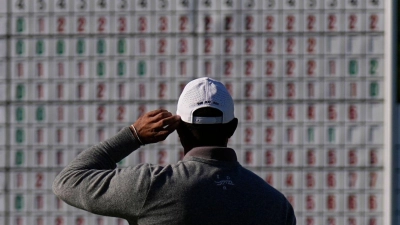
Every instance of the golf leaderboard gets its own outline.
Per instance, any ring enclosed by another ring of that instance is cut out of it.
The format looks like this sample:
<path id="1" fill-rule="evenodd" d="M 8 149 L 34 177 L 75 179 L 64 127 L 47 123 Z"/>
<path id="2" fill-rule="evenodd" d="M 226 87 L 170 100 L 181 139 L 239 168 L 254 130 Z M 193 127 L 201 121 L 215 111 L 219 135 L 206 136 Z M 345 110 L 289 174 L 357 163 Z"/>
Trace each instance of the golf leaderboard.
<path id="1" fill-rule="evenodd" d="M 399 202 L 392 179 L 393 173 L 392 156 L 395 151 L 392 135 L 392 126 L 398 125 L 391 115 L 395 105 L 392 100 L 395 96 L 392 81 L 392 2 L 386 0 L 0 0 L 0 188 L 0 225 L 127 225 L 125 220 L 94 215 L 68 206 L 52 194 L 51 185 L 56 175 L 81 151 L 115 134 L 122 128 L 130 125 L 144 112 L 163 107 L 175 113 L 178 98 L 185 84 L 194 78 L 206 76 L 219 80 L 225 84 L 235 101 L 235 114 L 239 121 L 238 128 L 228 145 L 237 151 L 239 162 L 285 194 L 294 207 L 299 225 L 379 225 L 397 221 L 390 201 Z M 149 162 L 163 165 L 179 161 L 184 155 L 178 137 L 175 132 L 164 142 L 140 148 L 118 164 L 122 167 Z"/>

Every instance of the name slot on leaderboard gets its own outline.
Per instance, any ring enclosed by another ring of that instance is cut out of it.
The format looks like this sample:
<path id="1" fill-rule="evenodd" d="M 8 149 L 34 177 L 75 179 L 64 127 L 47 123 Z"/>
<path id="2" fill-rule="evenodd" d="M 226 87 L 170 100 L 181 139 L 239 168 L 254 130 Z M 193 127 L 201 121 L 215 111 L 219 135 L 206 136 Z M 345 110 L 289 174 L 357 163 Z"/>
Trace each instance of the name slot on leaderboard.
<path id="1" fill-rule="evenodd" d="M 285 1 L 263 0 L 74 0 L 0 0 L 0 37 L 0 114 L 7 115 L 0 118 L 0 164 L 0 186 L 7 187 L 0 191 L 0 225 L 28 225 L 65 224 L 82 225 L 128 225 L 125 220 L 92 215 L 69 206 L 55 197 L 51 190 L 51 181 L 77 155 L 87 148 L 110 137 L 148 111 L 161 107 L 176 112 L 176 102 L 186 83 L 194 78 L 208 76 L 222 81 L 235 100 L 235 115 L 241 122 L 228 144 L 237 151 L 239 162 L 286 195 L 294 207 L 299 225 L 323 224 L 382 225 L 386 219 L 384 215 L 386 192 L 384 182 L 388 163 L 383 156 L 387 150 L 385 113 L 389 110 L 385 90 L 391 72 L 385 67 L 386 24 L 391 22 L 384 19 L 389 10 L 384 1 L 324 0 L 289 0 Z M 123 167 L 149 162 L 164 165 L 183 159 L 183 150 L 175 132 L 165 141 L 139 149 L 117 164 Z"/>

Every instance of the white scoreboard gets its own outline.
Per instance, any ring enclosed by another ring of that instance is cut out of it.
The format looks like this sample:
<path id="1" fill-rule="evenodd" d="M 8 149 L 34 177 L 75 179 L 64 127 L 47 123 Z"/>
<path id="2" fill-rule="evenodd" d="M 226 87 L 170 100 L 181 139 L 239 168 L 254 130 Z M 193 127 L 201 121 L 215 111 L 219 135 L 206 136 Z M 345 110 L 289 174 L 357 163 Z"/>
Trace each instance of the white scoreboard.
<path id="1" fill-rule="evenodd" d="M 299 225 L 389 225 L 393 219 L 391 201 L 396 196 L 391 192 L 392 118 L 391 23 L 391 2 L 382 0 L 0 0 L 0 188 L 0 225 L 127 225 L 125 220 L 98 216 L 70 207 L 56 198 L 52 192 L 51 185 L 56 174 L 84 149 L 117 133 L 121 128 L 129 125 L 145 112 L 161 107 L 175 112 L 178 97 L 185 84 L 194 78 L 206 76 L 222 80 L 232 95 L 236 103 L 235 113 L 241 123 L 228 145 L 236 150 L 240 163 L 257 174 L 286 195 L 294 207 Z M 119 163 L 121 167 L 147 162 L 165 164 L 177 162 L 184 156 L 177 135 L 173 134 L 164 142 L 143 147 Z"/>

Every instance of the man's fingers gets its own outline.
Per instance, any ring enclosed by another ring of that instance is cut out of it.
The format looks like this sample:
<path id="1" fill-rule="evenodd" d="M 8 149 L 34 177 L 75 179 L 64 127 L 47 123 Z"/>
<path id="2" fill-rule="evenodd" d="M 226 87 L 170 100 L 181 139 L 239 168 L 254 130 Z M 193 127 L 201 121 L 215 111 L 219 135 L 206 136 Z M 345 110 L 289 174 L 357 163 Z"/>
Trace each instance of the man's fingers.
<path id="1" fill-rule="evenodd" d="M 177 128 L 179 125 L 181 121 L 180 122 L 180 117 L 178 120 L 173 123 L 169 125 L 164 129 L 171 131 L 169 132 L 173 132 L 176 128 L 177 130 Z"/>
<path id="2" fill-rule="evenodd" d="M 170 125 L 176 122 L 176 121 L 180 121 L 180 117 L 176 115 L 175 116 L 171 116 L 163 119 L 156 123 L 157 128 L 165 128 L 165 127 Z"/>
<path id="3" fill-rule="evenodd" d="M 150 121 L 153 122 L 161 121 L 162 119 L 167 118 L 172 116 L 172 114 L 170 112 L 166 111 L 165 112 L 161 112 L 158 114 L 152 117 Z"/>
<path id="4" fill-rule="evenodd" d="M 180 122 L 180 121 L 181 120 L 177 121 L 169 125 L 165 128 L 157 133 L 157 137 L 158 136 L 164 140 L 165 140 L 165 138 L 175 130 L 178 126 Z"/>
<path id="5" fill-rule="evenodd" d="M 163 112 L 169 112 L 167 110 L 163 109 L 156 109 L 158 110 L 154 110 L 147 113 L 147 115 L 151 117 L 155 116 L 160 113 Z"/>

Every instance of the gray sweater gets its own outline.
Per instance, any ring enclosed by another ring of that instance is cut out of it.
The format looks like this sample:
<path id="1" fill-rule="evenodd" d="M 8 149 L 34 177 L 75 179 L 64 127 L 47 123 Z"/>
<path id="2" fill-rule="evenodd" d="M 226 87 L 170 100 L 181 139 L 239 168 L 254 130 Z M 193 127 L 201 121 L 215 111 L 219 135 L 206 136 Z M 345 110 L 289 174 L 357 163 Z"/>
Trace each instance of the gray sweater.
<path id="1" fill-rule="evenodd" d="M 53 191 L 56 195 L 67 203 L 78 208 L 97 214 L 108 216 L 124 218 L 132 225 L 137 224 L 203 224 L 230 224 L 296 225 L 296 220 L 292 207 L 285 197 L 252 172 L 242 167 L 237 161 L 235 152 L 231 148 L 211 147 L 203 147 L 193 149 L 187 153 L 182 161 L 165 166 L 146 164 L 141 164 L 134 167 L 116 168 L 116 163 L 140 147 L 139 144 L 132 134 L 129 128 L 124 128 L 115 136 L 84 151 L 71 162 L 56 178 L 53 184 Z"/>

